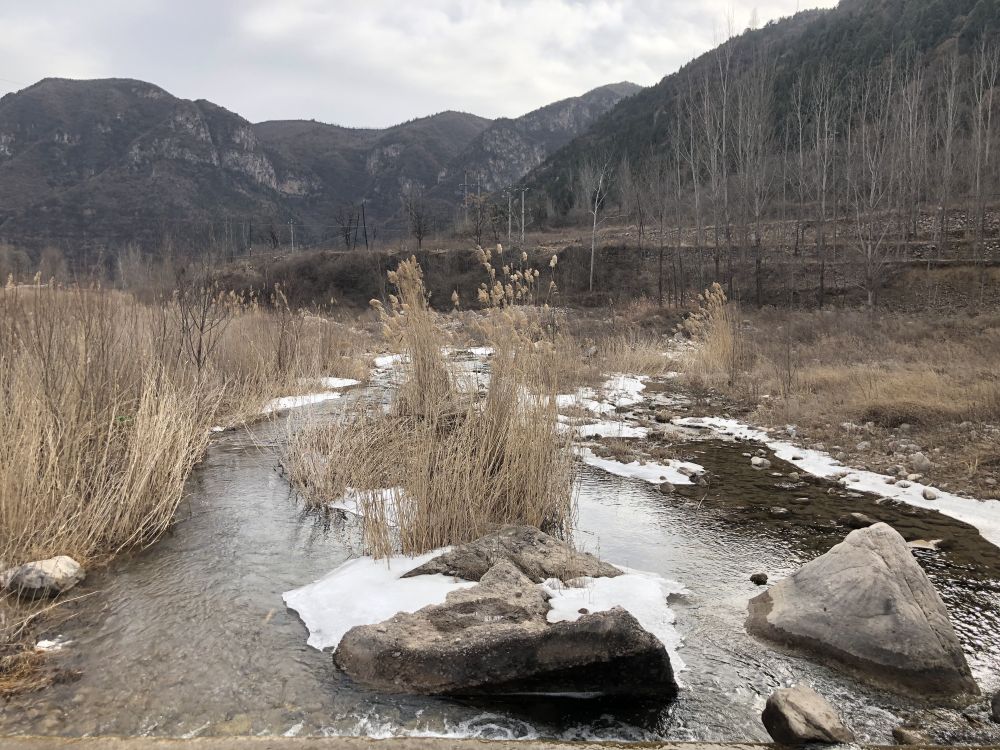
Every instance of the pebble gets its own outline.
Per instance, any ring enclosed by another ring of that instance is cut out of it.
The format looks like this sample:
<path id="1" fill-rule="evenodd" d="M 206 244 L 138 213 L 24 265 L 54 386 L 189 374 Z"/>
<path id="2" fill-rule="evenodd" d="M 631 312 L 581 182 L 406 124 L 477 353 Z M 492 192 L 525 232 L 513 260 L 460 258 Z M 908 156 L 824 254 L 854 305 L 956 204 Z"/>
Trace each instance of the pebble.
<path id="1" fill-rule="evenodd" d="M 768 581 L 768 577 L 766 573 L 761 572 L 755 573 L 750 576 L 750 581 L 756 585 L 761 586 L 766 585 Z"/>
<path id="2" fill-rule="evenodd" d="M 923 490 L 922 495 L 925 500 L 932 501 L 938 499 L 938 494 L 933 488 L 929 487 L 925 487 Z"/>
<path id="3" fill-rule="evenodd" d="M 771 464 L 769 460 L 762 458 L 758 456 L 751 457 L 751 465 L 755 468 L 759 470 L 770 468 Z"/>

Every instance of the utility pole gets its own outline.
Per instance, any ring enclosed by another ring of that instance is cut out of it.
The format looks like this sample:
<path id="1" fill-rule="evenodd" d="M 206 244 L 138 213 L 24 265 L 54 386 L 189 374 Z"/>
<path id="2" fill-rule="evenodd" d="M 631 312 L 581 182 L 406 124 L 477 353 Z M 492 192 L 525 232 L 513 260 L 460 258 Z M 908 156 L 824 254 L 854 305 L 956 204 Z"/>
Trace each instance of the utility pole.
<path id="1" fill-rule="evenodd" d="M 523 247 L 525 238 L 525 194 L 530 188 L 521 188 L 521 225 L 520 240 Z"/>
<path id="2" fill-rule="evenodd" d="M 291 251 L 294 253 L 295 249 L 294 236 L 294 221 L 290 219 L 288 223 L 290 228 Z"/>
<path id="3" fill-rule="evenodd" d="M 253 241 L 252 239 L 253 235 L 252 220 L 252 216 L 248 222 L 248 255 L 252 257 Z"/>
<path id="4" fill-rule="evenodd" d="M 365 206 L 366 200 L 363 198 L 361 206 L 361 216 L 363 228 L 363 232 L 365 245 L 367 250 L 369 249 L 368 234 L 366 219 Z"/>
<path id="5" fill-rule="evenodd" d="M 468 175 L 467 170 L 464 173 L 463 182 L 461 186 L 463 190 L 464 224 L 463 225 L 463 229 L 468 226 Z"/>
<path id="6" fill-rule="evenodd" d="M 508 203 L 508 222 L 507 241 L 509 246 L 511 241 L 512 229 L 512 193 L 509 188 L 507 191 Z"/>

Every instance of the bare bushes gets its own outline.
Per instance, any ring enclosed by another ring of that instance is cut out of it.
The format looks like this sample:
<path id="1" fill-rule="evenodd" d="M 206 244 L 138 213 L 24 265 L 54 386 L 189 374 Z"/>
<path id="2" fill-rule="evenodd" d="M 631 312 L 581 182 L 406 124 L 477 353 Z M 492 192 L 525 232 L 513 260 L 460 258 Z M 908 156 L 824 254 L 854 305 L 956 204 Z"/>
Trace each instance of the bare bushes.
<path id="1" fill-rule="evenodd" d="M 354 503 L 364 519 L 365 541 L 370 552 L 381 557 L 397 550 L 410 554 L 471 540 L 505 524 L 530 524 L 555 534 L 568 535 L 572 503 L 572 462 L 567 436 L 558 429 L 555 392 L 545 381 L 543 352 L 551 346 L 517 303 L 518 281 L 511 281 L 509 296 L 503 288 L 479 322 L 483 341 L 492 348 L 488 374 L 469 375 L 442 351 L 448 341 L 442 317 L 429 309 L 420 270 L 413 258 L 389 276 L 396 290 L 388 308 L 380 308 L 387 339 L 401 348 L 405 363 L 402 383 L 388 407 L 363 403 L 340 424 L 307 428 L 294 436 L 287 461 L 292 479 L 310 501 L 319 505 L 339 498 Z"/>
<path id="2" fill-rule="evenodd" d="M 150 356 L 157 345 L 151 320 L 140 307 L 108 293 L 80 290 L 65 292 L 45 288 L 0 292 L 0 537 L 0 559 L 6 565 L 58 554 L 68 554 L 85 561 L 152 539 L 169 524 L 181 496 L 184 481 L 203 447 L 215 404 L 211 395 L 177 381 L 160 361 Z"/>

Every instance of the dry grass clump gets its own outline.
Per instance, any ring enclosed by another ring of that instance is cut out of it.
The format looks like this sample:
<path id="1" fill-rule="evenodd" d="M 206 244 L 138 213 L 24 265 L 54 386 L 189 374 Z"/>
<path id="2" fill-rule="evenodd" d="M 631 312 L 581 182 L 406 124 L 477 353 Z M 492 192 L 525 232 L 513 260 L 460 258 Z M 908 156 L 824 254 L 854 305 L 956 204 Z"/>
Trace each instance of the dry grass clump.
<path id="1" fill-rule="evenodd" d="M 671 363 L 666 354 L 666 346 L 663 341 L 638 331 L 628 331 L 610 335 L 599 340 L 597 344 L 597 353 L 602 363 L 605 372 L 618 372 L 656 377 L 663 375 L 672 369 Z"/>
<path id="2" fill-rule="evenodd" d="M 925 452 L 936 452 L 934 479 L 955 481 L 983 495 L 996 494 L 996 486 L 984 480 L 998 479 L 996 459 L 1000 419 L 1000 317 L 996 313 L 943 315 L 884 313 L 874 320 L 867 311 L 835 310 L 809 312 L 767 309 L 749 314 L 749 325 L 740 326 L 747 354 L 742 372 L 742 385 L 731 386 L 732 363 L 719 354 L 731 346 L 724 332 L 696 339 L 706 351 L 698 351 L 692 360 L 713 386 L 732 398 L 745 400 L 755 411 L 754 420 L 769 425 L 797 424 L 801 432 L 826 444 L 839 445 L 849 454 L 857 442 L 870 443 L 873 453 L 854 457 L 862 463 L 890 466 L 902 460 L 895 452 L 903 424 L 911 428 L 905 443 L 916 439 Z M 840 427 L 841 423 L 870 424 L 864 439 L 848 437 Z"/>
<path id="3" fill-rule="evenodd" d="M 210 427 L 258 417 L 264 402 L 307 376 L 347 373 L 343 363 L 359 361 L 360 346 L 340 331 L 321 325 L 311 332 L 300 316 L 286 309 L 275 312 L 210 287 L 189 287 L 157 305 L 142 305 L 126 294 L 101 289 L 37 287 L 0 288 L 0 571 L 28 561 L 66 554 L 86 565 L 101 562 L 122 551 L 151 543 L 171 524 L 189 475 L 206 448 Z M 0 692 L 25 681 L 35 659 L 3 624 L 4 602 L 0 603 Z"/>
<path id="4" fill-rule="evenodd" d="M 510 281 L 511 295 L 503 289 L 479 322 L 481 339 L 493 348 L 488 377 L 470 386 L 440 352 L 447 341 L 440 317 L 429 308 L 419 267 L 411 258 L 389 277 L 396 290 L 390 309 L 380 308 L 388 341 L 401 347 L 406 363 L 403 382 L 389 407 L 364 402 L 340 424 L 308 428 L 294 435 L 287 460 L 292 480 L 312 503 L 322 504 L 349 494 L 364 517 L 366 548 L 377 557 L 400 551 L 411 555 L 446 545 L 467 542 L 505 524 L 530 524 L 562 536 L 569 533 L 572 504 L 572 460 L 567 436 L 558 430 L 555 390 L 545 385 L 545 359 L 538 354 L 551 350 L 548 342 L 519 307 L 517 280 Z"/>
<path id="5" fill-rule="evenodd" d="M 688 335 L 696 345 L 687 359 L 684 368 L 689 380 L 700 389 L 707 387 L 719 387 L 743 398 L 756 390 L 757 380 L 751 374 L 754 356 L 741 324 L 741 311 L 737 305 L 728 301 L 720 284 L 714 282 L 711 287 L 697 297 L 698 305 L 692 312 L 677 328 Z"/>

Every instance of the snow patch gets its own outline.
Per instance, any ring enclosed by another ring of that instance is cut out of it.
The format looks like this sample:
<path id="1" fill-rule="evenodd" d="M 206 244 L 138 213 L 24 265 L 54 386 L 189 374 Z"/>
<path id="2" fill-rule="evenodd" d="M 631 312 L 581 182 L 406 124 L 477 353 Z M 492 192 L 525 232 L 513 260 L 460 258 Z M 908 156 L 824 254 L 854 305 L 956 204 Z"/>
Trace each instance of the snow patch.
<path id="1" fill-rule="evenodd" d="M 374 365 L 376 369 L 384 370 L 389 369 L 402 362 L 404 356 L 400 354 L 391 354 L 389 355 L 382 355 L 374 358 Z"/>
<path id="2" fill-rule="evenodd" d="M 320 650 L 336 647 L 346 632 L 356 626 L 381 622 L 400 612 L 414 612 L 429 605 L 443 603 L 450 592 L 476 585 L 472 582 L 462 581 L 442 575 L 424 575 L 405 579 L 400 576 L 445 552 L 447 548 L 432 551 L 416 557 L 398 556 L 382 560 L 366 557 L 350 560 L 315 582 L 283 594 L 285 604 L 297 612 L 309 631 L 308 645 Z"/>
<path id="3" fill-rule="evenodd" d="M 622 568 L 626 572 L 623 576 L 594 578 L 586 577 L 575 579 L 564 584 L 557 579 L 548 579 L 541 584 L 544 591 L 550 595 L 550 609 L 547 615 L 548 622 L 575 621 L 584 615 L 579 610 L 584 609 L 591 613 L 607 611 L 615 607 L 622 607 L 632 614 L 643 628 L 663 643 L 669 654 L 673 669 L 676 673 L 685 667 L 677 652 L 683 640 L 674 627 L 675 616 L 668 604 L 668 596 L 688 593 L 681 584 L 650 573 Z"/>
<path id="4" fill-rule="evenodd" d="M 638 404 L 643 400 L 640 394 L 646 387 L 644 381 L 648 379 L 644 376 L 616 375 L 606 381 L 603 386 L 606 401 L 616 407 L 624 407 Z"/>
<path id="5" fill-rule="evenodd" d="M 325 388 L 334 390 L 346 388 L 360 384 L 360 381 L 348 378 L 332 377 L 323 377 L 325 378 L 320 378 L 318 382 Z"/>
<path id="6" fill-rule="evenodd" d="M 335 392 L 322 392 L 295 396 L 287 396 L 274 399 L 267 403 L 264 407 L 262 414 L 266 415 L 295 408 L 340 398 L 342 394 Z"/>
<path id="7" fill-rule="evenodd" d="M 582 448 L 576 452 L 583 462 L 617 476 L 638 479 L 655 484 L 666 482 L 677 485 L 688 485 L 693 484 L 689 475 L 699 475 L 705 472 L 705 468 L 695 463 L 670 460 L 668 464 L 661 464 L 653 462 L 641 463 L 637 461 L 626 463 L 597 456 L 590 449 Z"/>
<path id="8" fill-rule="evenodd" d="M 974 526 L 986 540 L 1000 548 L 1000 501 L 966 498 L 917 482 L 907 482 L 905 486 L 887 483 L 889 476 L 870 471 L 846 468 L 827 453 L 799 447 L 789 442 L 774 439 L 766 432 L 735 420 L 715 417 L 695 418 L 674 418 L 673 423 L 680 426 L 710 429 L 721 434 L 764 444 L 780 459 L 791 463 L 802 471 L 821 478 L 838 479 L 849 475 L 851 489 L 866 492 L 926 509 L 936 510 L 945 515 Z M 924 490 L 929 488 L 937 497 L 933 501 L 924 498 Z"/>
<path id="9" fill-rule="evenodd" d="M 619 421 L 601 421 L 601 422 L 586 424 L 576 427 L 576 433 L 581 437 L 647 438 L 648 434 L 647 428 Z"/>

